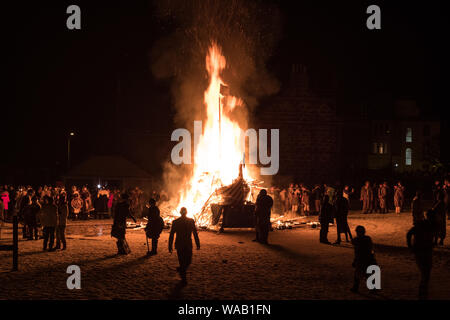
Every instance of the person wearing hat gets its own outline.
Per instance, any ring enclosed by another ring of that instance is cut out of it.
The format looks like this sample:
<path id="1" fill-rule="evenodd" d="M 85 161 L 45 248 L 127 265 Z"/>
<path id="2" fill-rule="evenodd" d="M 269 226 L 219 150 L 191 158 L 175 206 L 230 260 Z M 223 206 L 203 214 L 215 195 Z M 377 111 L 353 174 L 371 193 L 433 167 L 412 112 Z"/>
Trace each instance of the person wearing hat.
<path id="1" fill-rule="evenodd" d="M 169 252 L 172 253 L 173 241 L 176 233 L 175 248 L 177 251 L 178 260 L 180 265 L 177 269 L 182 279 L 182 284 L 185 285 L 187 284 L 186 274 L 188 268 L 191 263 L 192 259 L 192 235 L 193 233 L 196 244 L 198 251 L 200 248 L 200 242 L 196 228 L 195 223 L 193 219 L 187 217 L 187 210 L 184 206 L 180 211 L 181 217 L 173 221 L 170 233 L 169 240 Z"/>
<path id="2" fill-rule="evenodd" d="M 156 205 L 156 201 L 153 197 L 149 201 L 148 207 L 144 208 L 143 217 L 147 217 L 148 221 L 145 229 L 146 237 L 152 239 L 152 249 L 149 253 L 149 255 L 157 255 L 157 250 L 158 240 L 162 231 L 164 227 L 164 220 L 160 216 L 160 210 Z"/>
<path id="3" fill-rule="evenodd" d="M 119 255 L 124 254 L 129 254 L 131 251 L 129 247 L 125 237 L 126 231 L 126 222 L 127 218 L 131 218 L 136 224 L 136 220 L 132 214 L 131 214 L 129 202 L 128 203 L 129 197 L 127 193 L 122 193 L 120 202 L 117 204 L 116 211 L 114 216 L 113 225 L 111 231 L 111 236 L 117 238 L 117 246 Z"/>

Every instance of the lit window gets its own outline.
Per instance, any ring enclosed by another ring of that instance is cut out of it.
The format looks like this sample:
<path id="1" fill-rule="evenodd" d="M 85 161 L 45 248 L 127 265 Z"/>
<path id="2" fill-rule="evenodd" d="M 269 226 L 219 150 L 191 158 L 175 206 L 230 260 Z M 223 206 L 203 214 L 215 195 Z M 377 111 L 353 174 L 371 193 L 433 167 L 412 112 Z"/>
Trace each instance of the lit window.
<path id="1" fill-rule="evenodd" d="M 407 128 L 406 133 L 406 142 L 412 142 L 412 128 Z"/>
<path id="2" fill-rule="evenodd" d="M 412 149 L 410 148 L 406 148 L 405 157 L 405 163 L 407 166 L 412 165 Z"/>

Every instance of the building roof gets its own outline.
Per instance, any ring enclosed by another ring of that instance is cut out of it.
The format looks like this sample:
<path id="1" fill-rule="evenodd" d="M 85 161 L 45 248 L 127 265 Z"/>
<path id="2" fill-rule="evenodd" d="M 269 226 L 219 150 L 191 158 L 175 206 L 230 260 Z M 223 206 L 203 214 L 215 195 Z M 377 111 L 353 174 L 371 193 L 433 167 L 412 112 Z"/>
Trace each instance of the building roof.
<path id="1" fill-rule="evenodd" d="M 133 163 L 120 156 L 93 156 L 73 168 L 66 174 L 66 178 L 83 177 L 119 178 L 133 178 L 148 179 L 152 177 L 145 171 Z"/>

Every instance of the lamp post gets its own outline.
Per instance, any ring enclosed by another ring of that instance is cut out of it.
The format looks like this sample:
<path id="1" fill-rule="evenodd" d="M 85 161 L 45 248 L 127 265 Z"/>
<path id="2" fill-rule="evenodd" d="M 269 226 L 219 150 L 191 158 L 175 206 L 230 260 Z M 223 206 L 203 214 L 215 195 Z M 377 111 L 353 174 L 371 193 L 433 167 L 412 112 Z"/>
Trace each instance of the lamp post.
<path id="1" fill-rule="evenodd" d="M 70 154 L 71 148 L 70 149 L 71 145 L 70 146 L 71 138 L 72 137 L 76 134 L 74 132 L 70 132 L 67 138 L 67 165 L 69 170 L 70 168 Z"/>

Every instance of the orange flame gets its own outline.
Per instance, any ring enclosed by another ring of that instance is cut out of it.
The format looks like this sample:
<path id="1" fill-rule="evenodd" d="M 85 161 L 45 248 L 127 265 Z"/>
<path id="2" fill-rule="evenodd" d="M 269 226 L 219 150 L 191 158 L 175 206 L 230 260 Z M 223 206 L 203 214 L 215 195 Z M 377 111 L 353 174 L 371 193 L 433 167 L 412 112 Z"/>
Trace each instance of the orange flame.
<path id="1" fill-rule="evenodd" d="M 210 222 L 210 215 L 201 214 L 207 210 L 205 204 L 210 200 L 220 203 L 220 197 L 213 193 L 216 189 L 229 184 L 239 176 L 239 165 L 243 159 L 244 153 L 241 141 L 243 132 L 238 124 L 230 119 L 223 110 L 231 111 L 235 108 L 244 107 L 242 100 L 232 96 L 221 96 L 220 91 L 221 85 L 226 85 L 220 76 L 226 65 L 226 60 L 217 44 L 212 43 L 206 57 L 206 68 L 210 80 L 209 85 L 204 94 L 204 104 L 206 108 L 206 119 L 203 123 L 203 131 L 194 150 L 194 166 L 192 175 L 180 193 L 180 200 L 177 206 L 177 212 L 183 207 L 187 208 L 189 216 L 194 218 L 199 226 L 208 226 Z M 246 169 L 244 167 L 243 172 L 244 179 L 250 180 Z"/>

